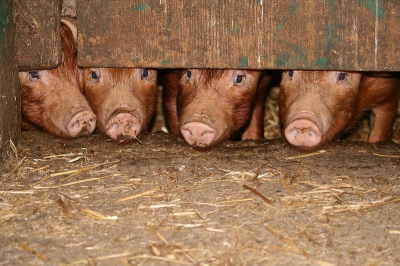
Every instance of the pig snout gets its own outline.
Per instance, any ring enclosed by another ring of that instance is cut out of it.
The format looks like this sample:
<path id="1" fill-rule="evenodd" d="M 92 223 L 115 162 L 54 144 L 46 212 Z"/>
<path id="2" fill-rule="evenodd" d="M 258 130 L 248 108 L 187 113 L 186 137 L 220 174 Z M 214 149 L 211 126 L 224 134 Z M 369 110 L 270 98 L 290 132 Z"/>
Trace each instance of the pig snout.
<path id="1" fill-rule="evenodd" d="M 199 146 L 201 147 L 205 147 L 209 145 L 216 139 L 217 135 L 217 130 L 211 126 L 203 122 L 192 121 L 194 122 L 189 122 L 184 124 L 181 128 L 181 132 L 186 141 L 191 145 Z"/>
<path id="2" fill-rule="evenodd" d="M 75 114 L 71 120 L 67 123 L 67 130 L 68 134 L 72 137 L 75 137 L 85 135 L 90 135 L 94 130 L 96 126 L 96 116 L 92 111 L 84 110 L 86 111 L 81 111 Z"/>
<path id="3" fill-rule="evenodd" d="M 118 109 L 112 113 L 105 126 L 106 131 L 106 135 L 113 139 L 118 139 L 118 137 L 127 136 L 127 137 L 131 136 L 136 137 L 139 133 L 141 129 L 141 125 L 139 120 L 129 111 L 122 109 Z"/>
<path id="4" fill-rule="evenodd" d="M 316 121 L 317 119 L 313 117 L 313 115 L 301 113 L 297 115 L 289 125 L 285 128 L 284 132 L 285 136 L 289 143 L 295 146 L 314 147 L 321 143 L 322 137 L 322 133 L 320 127 Z"/>

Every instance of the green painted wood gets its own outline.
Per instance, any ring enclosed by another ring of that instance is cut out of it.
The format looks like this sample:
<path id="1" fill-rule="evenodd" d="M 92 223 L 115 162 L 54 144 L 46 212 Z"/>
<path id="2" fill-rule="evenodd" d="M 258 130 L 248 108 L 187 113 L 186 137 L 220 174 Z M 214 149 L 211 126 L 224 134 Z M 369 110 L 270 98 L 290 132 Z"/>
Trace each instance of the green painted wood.
<path id="1" fill-rule="evenodd" d="M 43 69 L 49 69 L 58 66 L 61 62 L 61 41 L 60 32 L 61 0 L 15 0 L 16 24 L 16 41 L 18 65 L 20 70 Z"/>
<path id="2" fill-rule="evenodd" d="M 400 36 L 398 28 L 400 24 L 400 0 L 319 0 L 291 0 L 287 1 L 265 0 L 170 0 L 115 0 L 111 1 L 89 0 L 77 0 L 77 10 L 79 34 L 79 61 L 82 66 L 139 67 L 159 67 L 163 68 L 186 67 L 214 68 L 309 69 L 376 70 L 394 71 L 400 69 L 399 59 L 400 55 Z"/>
<path id="3" fill-rule="evenodd" d="M 13 19 L 13 0 L 2 0 L 0 3 L 0 81 L 0 108 L 1 112 L 0 121 L 0 166 L 12 153 L 10 144 L 10 140 L 17 146 L 20 136 L 21 121 L 20 118 L 20 104 L 18 80 L 18 70 L 15 58 L 15 25 Z"/>

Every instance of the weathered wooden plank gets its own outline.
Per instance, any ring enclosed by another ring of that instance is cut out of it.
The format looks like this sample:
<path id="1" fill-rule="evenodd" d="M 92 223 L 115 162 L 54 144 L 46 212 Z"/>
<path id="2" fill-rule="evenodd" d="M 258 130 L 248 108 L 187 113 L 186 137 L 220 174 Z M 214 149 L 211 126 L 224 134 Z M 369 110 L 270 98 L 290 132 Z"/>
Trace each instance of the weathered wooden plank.
<path id="1" fill-rule="evenodd" d="M 62 0 L 62 16 L 67 16 L 76 18 L 76 0 Z"/>
<path id="2" fill-rule="evenodd" d="M 84 66 L 134 67 L 139 66 L 158 67 L 255 68 L 281 69 L 285 68 L 302 69 L 384 70 L 389 71 L 400 70 L 400 49 L 398 44 L 400 40 L 400 1 L 396 0 L 335 0 L 325 1 L 303 0 L 280 1 L 272 0 L 170 0 L 117 0 L 111 1 L 89 0 L 77 0 L 78 25 L 79 29 L 79 63 Z"/>
<path id="3" fill-rule="evenodd" d="M 18 84 L 18 70 L 15 59 L 15 24 L 13 20 L 13 0 L 4 0 L 0 2 L 0 82 L 0 108 L 1 112 L 0 121 L 0 165 L 11 153 L 10 144 L 10 140 L 17 146 L 21 130 L 19 89 Z"/>
<path id="4" fill-rule="evenodd" d="M 17 16 L 16 40 L 18 65 L 21 70 L 38 69 L 47 69 L 57 67 L 61 62 L 61 46 L 60 27 L 61 5 L 61 0 L 15 0 L 15 8 Z"/>

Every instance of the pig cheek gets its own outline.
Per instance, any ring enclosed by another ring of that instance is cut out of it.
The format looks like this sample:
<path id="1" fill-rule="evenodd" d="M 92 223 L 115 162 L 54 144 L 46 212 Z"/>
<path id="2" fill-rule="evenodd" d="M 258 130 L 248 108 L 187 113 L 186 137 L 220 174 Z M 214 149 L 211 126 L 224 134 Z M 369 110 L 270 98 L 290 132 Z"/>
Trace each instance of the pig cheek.
<path id="1" fill-rule="evenodd" d="M 42 113 L 41 102 L 44 100 L 37 97 L 30 91 L 34 89 L 25 86 L 21 88 L 21 110 L 23 118 L 32 123 L 36 125 L 38 125 L 42 124 Z"/>
<path id="2" fill-rule="evenodd" d="M 96 85 L 92 86 L 85 86 L 84 93 L 85 96 L 88 102 L 94 113 L 98 116 L 99 120 L 98 122 L 101 123 L 101 119 L 102 115 L 100 113 L 101 106 L 103 105 L 105 100 L 104 100 L 107 95 L 104 95 L 104 93 L 101 88 L 97 83 Z"/>
<path id="3" fill-rule="evenodd" d="M 189 105 L 193 102 L 196 97 L 198 93 L 197 90 L 198 90 L 197 86 L 195 86 L 191 83 L 190 82 L 186 82 L 186 83 L 180 85 L 180 86 L 177 97 L 177 104 L 179 109 L 177 110 L 181 110 Z"/>
<path id="4" fill-rule="evenodd" d="M 224 101 L 220 101 L 217 105 L 222 106 L 218 110 L 217 116 L 215 119 L 218 124 L 219 133 L 214 143 L 219 143 L 232 137 L 236 133 L 243 129 L 250 120 L 252 109 L 254 103 L 256 90 L 254 84 L 254 88 L 244 87 L 239 88 L 233 87 L 228 92 L 229 97 L 226 97 Z"/>
<path id="5" fill-rule="evenodd" d="M 284 90 L 282 86 L 280 89 L 279 96 L 279 108 L 278 110 L 281 124 L 285 126 L 287 124 L 286 120 L 287 106 L 286 95 Z"/>
<path id="6" fill-rule="evenodd" d="M 155 91 L 153 97 L 150 97 L 147 101 L 143 102 L 147 105 L 147 108 L 143 108 L 147 111 L 146 118 L 147 118 L 145 126 L 147 126 L 150 122 L 151 119 L 155 116 L 157 107 L 157 88 L 155 88 Z"/>
<path id="7" fill-rule="evenodd" d="M 320 117 L 324 134 L 327 134 L 328 129 L 330 131 L 334 129 L 336 135 L 340 133 L 340 131 L 344 130 L 346 126 L 345 125 L 350 123 L 352 117 L 355 110 L 358 92 L 358 87 L 351 84 L 343 83 L 337 83 L 332 86 L 330 90 L 322 94 L 320 99 L 322 108 Z"/>
<path id="8" fill-rule="evenodd" d="M 298 92 L 291 86 L 287 85 L 287 84 L 282 82 L 280 87 L 279 96 L 279 111 L 281 123 L 282 124 L 284 128 L 288 125 L 288 117 L 290 113 L 290 108 L 295 100 L 295 99 L 299 97 Z"/>
<path id="9" fill-rule="evenodd" d="M 191 113 L 191 107 L 190 107 L 194 100 L 195 96 L 195 91 L 190 84 L 189 87 L 187 84 L 183 85 L 181 84 L 178 90 L 177 95 L 176 103 L 177 113 L 179 121 L 180 127 L 183 123 L 183 122 L 187 120 L 187 116 Z"/>
<path id="10" fill-rule="evenodd" d="M 45 84 L 43 84 L 42 79 L 37 80 L 31 80 L 28 72 L 20 73 L 21 99 L 21 105 L 22 115 L 30 122 L 42 127 L 43 123 L 43 109 L 45 109 L 46 103 L 46 99 L 48 96 L 48 91 Z M 45 76 L 46 71 L 41 71 L 42 78 Z"/>
<path id="11" fill-rule="evenodd" d="M 43 114 L 45 123 L 49 131 L 54 127 L 67 134 L 67 125 L 71 117 L 70 113 L 72 106 L 65 104 L 65 100 L 63 98 L 67 99 L 67 95 L 63 95 L 63 92 L 58 93 L 56 91 L 52 91 L 55 93 L 50 93 L 44 99 L 43 107 L 45 111 Z"/>
<path id="12" fill-rule="evenodd" d="M 132 103 L 132 107 L 134 108 L 134 114 L 139 121 L 141 125 L 140 125 L 142 130 L 146 130 L 148 125 L 155 114 L 156 110 L 157 96 L 157 85 L 153 82 L 150 84 L 141 84 L 140 86 L 141 90 L 135 95 L 135 102 Z"/>
<path id="13" fill-rule="evenodd" d="M 158 90 L 157 86 L 158 86 L 156 81 L 154 80 L 155 81 L 144 82 L 143 87 L 142 85 L 143 89 L 141 92 L 139 96 L 139 101 L 141 104 L 144 111 L 144 115 L 147 119 L 149 121 L 155 115 L 156 109 Z"/>
<path id="14" fill-rule="evenodd" d="M 140 120 L 143 126 L 147 126 L 148 121 L 150 120 L 155 113 L 156 108 L 157 94 L 157 84 L 153 81 L 141 80 L 136 86 L 129 91 L 130 99 L 127 105 L 135 112 L 135 116 Z"/>
<path id="15" fill-rule="evenodd" d="M 222 99 L 218 99 L 216 105 L 221 107 L 218 110 L 218 116 L 215 117 L 215 120 L 218 121 L 218 127 L 220 130 L 219 137 L 226 139 L 230 138 L 234 134 L 243 129 L 245 125 L 249 122 L 252 109 L 254 103 L 256 90 L 256 86 L 255 82 L 250 82 L 242 86 L 232 86 L 226 91 L 225 95 Z"/>
<path id="16" fill-rule="evenodd" d="M 62 104 L 63 100 L 57 98 L 57 94 L 53 93 L 44 93 L 41 98 L 37 98 L 37 106 L 32 108 L 36 108 L 38 112 L 36 117 L 39 126 L 43 128 L 45 131 L 49 132 L 58 136 L 67 136 L 66 132 L 67 116 L 65 112 L 66 110 Z"/>
<path id="17" fill-rule="evenodd" d="M 336 108 L 332 112 L 332 116 L 331 114 L 332 119 L 329 123 L 330 127 L 328 130 L 324 139 L 326 141 L 330 141 L 338 135 L 343 131 L 351 124 L 354 114 L 356 103 L 356 96 L 353 98 L 341 99 L 340 104 L 337 104 Z"/>
<path id="18" fill-rule="evenodd" d="M 228 128 L 232 128 L 231 134 L 235 133 L 244 128 L 244 127 L 250 120 L 253 104 L 254 106 L 255 95 L 250 90 L 246 95 L 242 95 L 238 98 L 230 99 L 230 102 L 233 109 L 229 108 L 227 114 L 228 118 L 227 121 L 233 121 L 233 124 L 229 125 L 228 124 Z"/>

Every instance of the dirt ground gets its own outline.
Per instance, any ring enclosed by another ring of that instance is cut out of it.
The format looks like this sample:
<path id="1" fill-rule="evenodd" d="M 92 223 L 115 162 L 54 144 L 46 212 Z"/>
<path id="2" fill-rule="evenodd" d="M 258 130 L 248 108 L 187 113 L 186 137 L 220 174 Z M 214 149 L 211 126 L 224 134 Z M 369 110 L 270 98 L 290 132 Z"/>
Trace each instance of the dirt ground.
<path id="1" fill-rule="evenodd" d="M 400 145 L 393 142 L 373 144 L 352 140 L 366 140 L 369 121 L 363 120 L 346 141 L 335 142 L 316 153 L 302 153 L 292 148 L 281 138 L 277 108 L 277 90 L 268 97 L 265 121 L 265 140 L 236 142 L 229 141 L 209 151 L 199 151 L 190 147 L 179 137 L 161 132 L 165 127 L 162 116 L 157 116 L 153 132 L 142 137 L 142 145 L 137 142 L 125 143 L 110 142 L 99 134 L 73 140 L 58 139 L 41 132 L 23 132 L 22 140 L 13 157 L 3 167 L 0 178 L 0 265 L 317 265 L 321 266 L 340 265 L 400 265 Z M 74 15 L 75 0 L 68 0 L 63 7 L 63 14 Z M 394 141 L 400 144 L 400 107 L 399 116 L 394 127 Z"/>
<path id="2" fill-rule="evenodd" d="M 73 140 L 58 139 L 41 132 L 23 132 L 22 142 L 13 159 L 6 164 L 1 176 L 0 189 L 0 265 L 323 265 L 400 265 L 400 146 L 392 142 L 373 145 L 363 142 L 342 141 L 333 143 L 318 153 L 308 154 L 298 152 L 281 139 L 237 142 L 230 141 L 209 151 L 198 151 L 190 147 L 179 137 L 161 132 L 148 134 L 142 137 L 142 145 L 136 142 L 118 144 L 107 140 L 99 134 Z"/>

